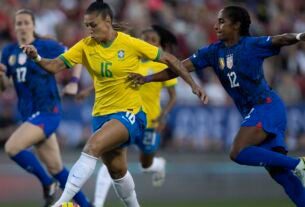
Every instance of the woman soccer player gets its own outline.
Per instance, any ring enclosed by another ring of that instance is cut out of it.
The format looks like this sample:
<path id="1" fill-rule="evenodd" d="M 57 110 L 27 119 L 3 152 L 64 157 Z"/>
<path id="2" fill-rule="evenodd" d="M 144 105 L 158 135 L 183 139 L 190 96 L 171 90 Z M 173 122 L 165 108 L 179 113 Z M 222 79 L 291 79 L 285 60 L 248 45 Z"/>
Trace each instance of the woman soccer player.
<path id="1" fill-rule="evenodd" d="M 297 206 L 301 207 L 305 207 L 305 193 L 304 189 L 305 181 L 305 171 L 304 158 L 295 158 L 287 156 L 287 149 L 284 139 L 286 127 L 286 116 L 285 107 L 281 99 L 268 85 L 265 79 L 262 66 L 265 58 L 278 54 L 282 46 L 291 45 L 305 40 L 305 33 L 296 34 L 292 33 L 273 36 L 251 37 L 249 33 L 249 27 L 251 22 L 249 14 L 244 8 L 236 6 L 228 6 L 221 10 L 218 15 L 218 20 L 214 27 L 219 41 L 202 48 L 182 63 L 189 71 L 200 70 L 209 66 L 213 68 L 223 86 L 234 101 L 243 118 L 240 129 L 235 138 L 230 154 L 232 160 L 242 165 L 259 166 L 264 166 L 268 171 L 272 178 L 284 188 L 286 193 Z M 145 77 L 136 74 L 130 75 L 135 84 L 142 84 L 146 82 L 157 81 L 163 81 L 177 76 L 171 70 L 166 70 L 157 74 Z"/>
<path id="2" fill-rule="evenodd" d="M 122 199 L 126 206 L 134 207 L 139 206 L 136 196 L 133 179 L 127 169 L 127 149 L 125 146 L 135 142 L 135 139 L 142 138 L 146 125 L 146 117 L 144 112 L 142 111 L 140 95 L 138 89 L 132 88 L 127 80 L 129 72 L 138 72 L 141 57 L 162 62 L 168 65 L 185 79 L 191 87 L 194 93 L 200 97 L 202 101 L 207 102 L 206 96 L 199 86 L 195 83 L 180 62 L 173 56 L 165 52 L 161 52 L 159 48 L 120 32 L 115 31 L 112 24 L 113 14 L 108 4 L 104 3 L 100 0 L 90 4 L 86 11 L 84 18 L 84 22 L 89 31 L 90 36 L 83 39 L 58 58 L 54 59 L 49 59 L 41 58 L 36 49 L 33 45 L 23 45 L 22 48 L 26 54 L 49 72 L 55 73 L 70 67 L 76 64 L 81 64 L 86 67 L 93 79 L 95 91 L 95 103 L 93 109 L 93 127 L 95 132 L 88 140 L 79 159 L 72 168 L 64 191 L 60 198 L 53 206 L 60 206 L 61 203 L 69 201 L 80 189 L 94 171 L 98 159 L 102 158 L 113 180 L 114 186 L 118 196 Z"/>
<path id="3" fill-rule="evenodd" d="M 161 186 L 164 182 L 166 170 L 166 162 L 164 158 L 160 157 L 155 157 L 156 151 L 158 150 L 160 143 L 160 133 L 164 127 L 164 121 L 174 105 L 176 100 L 176 93 L 175 86 L 177 83 L 177 78 L 160 83 L 152 83 L 141 86 L 140 90 L 143 106 L 147 115 L 147 124 L 144 137 L 136 141 L 136 144 L 139 148 L 141 152 L 140 157 L 141 171 L 147 173 L 152 173 L 152 182 L 153 186 Z M 177 42 L 175 36 L 169 31 L 159 26 L 155 25 L 150 28 L 142 32 L 141 40 L 142 39 L 151 44 L 161 48 L 165 51 L 170 52 L 173 47 Z M 107 169 L 104 164 L 99 170 L 96 185 L 94 202 L 95 206 L 102 207 L 104 204 L 109 189 L 111 185 L 111 179 Z M 167 68 L 167 65 L 149 60 L 145 59 L 142 59 L 140 65 L 140 73 L 143 75 L 147 75 L 159 72 Z M 160 105 L 161 91 L 163 87 L 166 87 L 169 96 L 169 100 L 162 111 Z"/>
<path id="4" fill-rule="evenodd" d="M 60 98 L 57 89 L 56 81 L 53 75 L 47 72 L 37 65 L 31 60 L 27 58 L 26 54 L 20 49 L 20 45 L 27 44 L 34 44 L 42 55 L 47 58 L 54 58 L 64 52 L 65 48 L 60 44 L 53 40 L 40 38 L 34 33 L 35 25 L 35 21 L 33 13 L 29 10 L 22 9 L 16 13 L 14 22 L 17 39 L 17 43 L 13 43 L 8 45 L 3 49 L 0 67 L 0 74 L 2 82 L 6 73 L 7 77 L 12 77 L 18 98 L 18 108 L 23 120 L 23 124 L 10 136 L 5 145 L 5 152 L 20 166 L 37 177 L 40 181 L 43 187 L 45 202 L 45 206 L 49 206 L 54 200 L 57 185 L 44 169 L 40 162 L 28 147 L 34 146 L 40 159 L 45 163 L 49 173 L 60 183 L 60 187 L 64 188 L 68 175 L 68 171 L 63 167 L 55 132 L 59 124 L 61 117 L 61 109 Z M 91 206 L 81 192 L 74 197 L 76 202 L 82 206 Z"/>

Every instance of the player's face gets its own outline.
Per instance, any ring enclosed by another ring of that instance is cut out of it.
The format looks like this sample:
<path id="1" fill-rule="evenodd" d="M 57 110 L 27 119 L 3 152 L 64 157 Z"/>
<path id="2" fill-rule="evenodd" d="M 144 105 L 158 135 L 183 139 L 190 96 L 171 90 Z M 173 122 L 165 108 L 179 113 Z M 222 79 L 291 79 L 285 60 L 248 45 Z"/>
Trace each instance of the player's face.
<path id="1" fill-rule="evenodd" d="M 16 36 L 19 42 L 29 40 L 29 38 L 33 38 L 34 36 L 34 32 L 35 26 L 31 16 L 28 14 L 19 14 L 15 16 L 15 28 Z"/>
<path id="2" fill-rule="evenodd" d="M 239 29 L 238 25 L 236 24 L 234 24 L 225 16 L 224 11 L 225 10 L 221 10 L 218 14 L 218 19 L 215 25 L 214 24 L 214 28 L 216 32 L 216 34 L 219 40 L 223 40 L 224 41 L 228 40 L 237 33 L 238 33 Z"/>
<path id="3" fill-rule="evenodd" d="M 156 32 L 152 31 L 147 31 L 149 32 L 144 32 L 141 37 L 141 39 L 142 39 L 147 42 L 155 46 L 160 47 L 160 38 Z"/>
<path id="4" fill-rule="evenodd" d="M 102 41 L 102 42 L 107 41 L 108 41 L 109 33 L 112 26 L 110 17 L 107 16 L 104 20 L 101 15 L 97 15 L 96 13 L 91 13 L 93 14 L 86 14 L 84 17 L 84 23 L 86 27 L 88 30 L 90 36 L 99 42 Z"/>

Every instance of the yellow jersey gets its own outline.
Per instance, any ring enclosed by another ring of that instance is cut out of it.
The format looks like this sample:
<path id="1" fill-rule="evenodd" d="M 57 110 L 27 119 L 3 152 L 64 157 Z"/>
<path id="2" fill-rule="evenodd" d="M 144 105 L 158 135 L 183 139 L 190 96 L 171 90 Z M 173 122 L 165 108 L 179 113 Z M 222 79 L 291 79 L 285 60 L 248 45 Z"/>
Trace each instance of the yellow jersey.
<path id="1" fill-rule="evenodd" d="M 93 116 L 99 116 L 124 111 L 130 111 L 135 114 L 139 111 L 142 105 L 139 89 L 132 88 L 126 80 L 130 72 L 136 73 L 140 73 L 140 62 L 142 57 L 154 60 L 158 60 L 160 56 L 160 52 L 159 48 L 141 40 L 130 36 L 121 32 L 118 32 L 117 37 L 107 46 L 103 45 L 90 37 L 84 38 L 59 57 L 61 58 L 69 69 L 76 64 L 81 64 L 86 67 L 93 80 L 95 91 L 95 101 L 92 113 Z"/>
<path id="2" fill-rule="evenodd" d="M 158 118 L 161 112 L 160 100 L 161 96 L 161 91 L 163 87 L 171 87 L 177 84 L 177 78 L 176 78 L 163 82 L 154 82 L 142 85 L 140 88 L 140 92 L 143 103 L 143 108 L 147 115 L 147 128 L 153 128 L 157 127 L 158 122 L 154 122 L 152 121 Z M 141 61 L 140 68 L 140 74 L 145 76 L 160 72 L 169 67 L 166 65 L 161 63 L 155 62 L 148 60 L 144 60 L 146 61 Z"/>

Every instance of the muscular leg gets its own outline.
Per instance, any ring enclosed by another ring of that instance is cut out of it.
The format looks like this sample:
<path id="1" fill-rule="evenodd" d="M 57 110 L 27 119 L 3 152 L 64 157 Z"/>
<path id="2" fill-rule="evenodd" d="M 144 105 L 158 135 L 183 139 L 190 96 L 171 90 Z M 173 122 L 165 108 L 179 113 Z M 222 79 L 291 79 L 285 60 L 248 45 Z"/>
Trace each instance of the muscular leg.
<path id="1" fill-rule="evenodd" d="M 127 170 L 127 148 L 119 148 L 103 154 L 102 158 L 104 162 L 107 167 L 111 177 L 112 177 L 113 181 L 113 185 L 117 195 L 124 203 L 127 207 L 139 207 L 139 205 L 136 197 L 135 186 L 133 179 L 129 172 Z"/>
<path id="2" fill-rule="evenodd" d="M 31 151 L 26 150 L 27 148 L 44 140 L 45 136 L 42 129 L 39 127 L 27 122 L 25 122 L 14 132 L 8 140 L 5 145 L 5 151 L 10 157 L 13 160 L 20 166 L 24 169 L 33 174 L 39 179 L 43 186 L 48 186 L 52 184 L 52 180 L 51 178 L 41 165 L 40 161 L 36 157 Z"/>
<path id="3" fill-rule="evenodd" d="M 240 164 L 254 166 L 279 167 L 281 167 L 290 170 L 294 170 L 299 163 L 300 163 L 300 159 L 294 158 L 262 148 L 257 146 L 270 137 L 268 135 L 262 128 L 256 127 L 241 127 L 234 141 L 231 151 L 230 156 L 232 160 Z"/>
<path id="4" fill-rule="evenodd" d="M 57 135 L 53 134 L 46 140 L 36 145 L 36 149 L 37 153 L 41 160 L 45 163 L 48 170 L 56 180 L 58 180 L 62 189 L 64 189 L 68 176 L 69 173 L 67 169 L 63 166 L 61 158 L 60 151 L 56 136 Z M 82 192 L 78 192 L 74 197 L 74 199 L 80 206 L 85 207 L 90 206 L 90 203 L 89 203 L 87 198 L 86 197 Z"/>
<path id="5" fill-rule="evenodd" d="M 304 206 L 305 202 L 305 190 L 300 180 L 289 170 L 277 167 L 268 167 L 270 168 L 266 168 L 272 178 L 279 184 L 283 187 L 286 193 L 293 202 L 299 207 L 300 207 Z M 285 150 L 281 148 L 274 149 L 274 152 L 275 151 L 282 154 L 286 154 Z"/>
<path id="6" fill-rule="evenodd" d="M 73 196 L 77 193 L 86 181 L 87 181 L 94 171 L 97 159 L 103 154 L 112 150 L 116 148 L 120 145 L 127 141 L 129 136 L 127 128 L 123 124 L 117 120 L 113 119 L 104 124 L 101 129 L 95 132 L 88 141 L 79 160 L 75 163 L 70 172 L 66 186 L 64 191 L 61 197 L 54 206 L 57 206 L 64 202 L 70 201 Z"/>

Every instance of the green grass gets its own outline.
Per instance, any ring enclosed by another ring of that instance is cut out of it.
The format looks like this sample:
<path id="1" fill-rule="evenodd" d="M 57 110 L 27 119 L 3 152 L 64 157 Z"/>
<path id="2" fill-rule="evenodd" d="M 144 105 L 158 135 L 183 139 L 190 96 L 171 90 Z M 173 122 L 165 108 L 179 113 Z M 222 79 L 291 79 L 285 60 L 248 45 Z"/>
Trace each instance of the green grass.
<path id="1" fill-rule="evenodd" d="M 259 207 L 294 207 L 294 206 L 290 201 L 286 200 L 264 201 L 265 200 L 258 201 L 251 200 L 247 201 L 215 201 L 198 203 L 182 202 L 177 203 L 173 202 L 162 203 L 160 202 L 142 202 L 142 207 Z M 32 204 L 28 203 L 18 203 L 20 204 L 14 203 L 16 204 L 0 204 L 0 207 L 33 207 L 40 206 L 39 204 L 35 203 Z M 119 203 L 108 203 L 104 206 L 107 207 L 122 207 L 124 206 Z"/>

